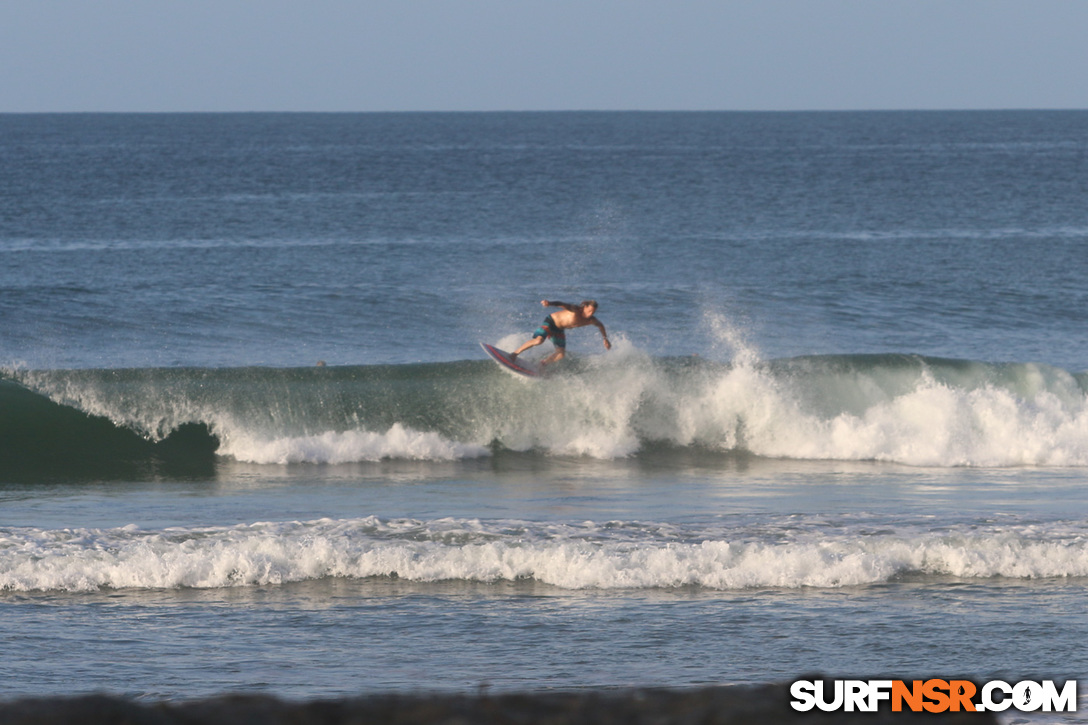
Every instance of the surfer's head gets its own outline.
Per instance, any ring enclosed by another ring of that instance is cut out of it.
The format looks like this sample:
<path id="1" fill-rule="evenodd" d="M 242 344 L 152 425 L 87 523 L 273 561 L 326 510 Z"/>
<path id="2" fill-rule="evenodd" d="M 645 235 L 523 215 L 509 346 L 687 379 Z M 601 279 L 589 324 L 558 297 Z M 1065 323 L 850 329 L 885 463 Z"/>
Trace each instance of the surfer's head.
<path id="1" fill-rule="evenodd" d="M 583 300 L 580 305 L 582 312 L 585 317 L 590 317 L 594 315 L 598 308 L 598 303 L 594 300 Z"/>

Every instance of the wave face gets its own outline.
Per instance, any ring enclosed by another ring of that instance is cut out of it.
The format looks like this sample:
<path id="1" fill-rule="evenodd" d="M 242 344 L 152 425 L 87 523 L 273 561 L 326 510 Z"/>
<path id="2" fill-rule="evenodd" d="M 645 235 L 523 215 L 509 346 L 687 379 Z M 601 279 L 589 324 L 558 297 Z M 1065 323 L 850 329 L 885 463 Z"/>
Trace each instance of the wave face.
<path id="1" fill-rule="evenodd" d="M 697 358 L 652 358 L 624 344 L 612 353 L 574 360 L 544 381 L 521 380 L 504 374 L 488 361 L 361 367 L 8 371 L 0 382 L 0 433 L 5 441 L 7 471 L 65 464 L 71 467 L 120 464 L 199 467 L 213 464 L 217 456 L 258 464 L 332 464 L 390 459 L 457 460 L 508 450 L 608 459 L 643 454 L 662 447 L 697 448 L 775 458 L 886 461 L 919 466 L 1088 466 L 1088 412 L 1084 376 L 1037 364 L 994 364 L 903 355 L 826 356 L 717 364 Z"/>
<path id="2" fill-rule="evenodd" d="M 624 522 L 564 524 L 517 521 L 379 519 L 375 518 L 248 524 L 239 526 L 142 530 L 134 526 L 110 529 L 68 529 L 0 528 L 0 591 L 91 591 L 109 589 L 214 588 L 275 584 L 332 578 L 396 578 L 416 582 L 458 581 L 491 582 L 527 580 L 567 589 L 652 589 L 694 587 L 716 590 L 858 586 L 891 581 L 905 576 L 928 577 L 1043 579 L 1088 576 L 1088 538 L 1083 523 L 942 527 L 938 532 L 918 526 L 868 528 L 850 521 L 830 527 L 825 519 L 802 521 L 795 517 L 753 525 L 717 522 L 705 526 Z"/>

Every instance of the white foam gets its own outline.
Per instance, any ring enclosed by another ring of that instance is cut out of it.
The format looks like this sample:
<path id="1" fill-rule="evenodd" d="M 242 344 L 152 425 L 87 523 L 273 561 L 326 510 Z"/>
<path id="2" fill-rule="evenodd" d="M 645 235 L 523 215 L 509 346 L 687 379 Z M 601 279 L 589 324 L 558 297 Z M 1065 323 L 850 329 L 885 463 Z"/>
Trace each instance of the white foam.
<path id="1" fill-rule="evenodd" d="M 400 424 L 394 424 L 386 433 L 378 433 L 361 430 L 322 433 L 318 435 L 276 438 L 267 440 L 243 433 L 234 433 L 224 436 L 219 452 L 243 462 L 266 464 L 317 463 L 333 464 L 394 459 L 442 461 L 487 456 L 488 449 L 480 445 L 463 444 L 448 440 L 433 432 L 418 432 Z"/>
<path id="2" fill-rule="evenodd" d="M 760 587 L 843 587 L 885 582 L 905 573 L 976 578 L 1003 577 L 1038 579 L 1088 576 L 1088 539 L 1082 531 L 1071 534 L 1060 525 L 944 532 L 910 531 L 876 535 L 845 531 L 818 534 L 817 527 L 755 538 L 740 531 L 686 532 L 651 524 L 568 525 L 447 519 L 425 521 L 364 519 L 252 524 L 232 527 L 146 531 L 131 526 L 117 529 L 0 529 L 0 589 L 11 591 L 83 591 L 131 588 L 213 588 L 271 584 L 336 577 L 349 578 L 394 577 L 422 583 L 449 580 L 489 582 L 529 579 L 567 589 L 639 589 L 696 586 L 720 591 Z"/>
<path id="3" fill-rule="evenodd" d="M 971 390 L 936 382 L 930 375 L 922 375 L 908 392 L 884 400 L 874 396 L 862 413 L 844 412 L 826 417 L 802 405 L 800 394 L 767 374 L 751 368 L 737 368 L 709 385 L 702 404 L 691 408 L 688 441 L 698 440 L 701 431 L 729 433 L 731 421 L 742 422 L 741 441 L 725 436 L 721 442 L 726 448 L 738 444 L 762 456 L 816 459 L 891 461 L 922 466 L 959 466 L 1088 465 L 1088 409 L 1083 396 L 1065 397 L 1045 389 L 1028 397 L 988 384 Z"/>
<path id="4" fill-rule="evenodd" d="M 569 422 L 562 437 L 537 425 L 538 446 L 551 451 L 604 457 L 628 455 L 648 440 L 729 450 L 742 449 L 764 457 L 824 460 L 877 460 L 921 466 L 1088 466 L 1088 400 L 1068 372 L 1031 365 L 1019 366 L 1000 381 L 993 366 L 980 366 L 951 380 L 955 371 L 941 370 L 942 380 L 923 364 L 905 369 L 861 368 L 842 373 L 818 363 L 802 373 L 776 371 L 757 361 L 750 349 L 741 347 L 734 365 L 701 369 L 686 375 L 667 374 L 657 362 L 632 356 L 603 359 L 600 367 L 563 383 L 572 398 L 552 414 Z"/>

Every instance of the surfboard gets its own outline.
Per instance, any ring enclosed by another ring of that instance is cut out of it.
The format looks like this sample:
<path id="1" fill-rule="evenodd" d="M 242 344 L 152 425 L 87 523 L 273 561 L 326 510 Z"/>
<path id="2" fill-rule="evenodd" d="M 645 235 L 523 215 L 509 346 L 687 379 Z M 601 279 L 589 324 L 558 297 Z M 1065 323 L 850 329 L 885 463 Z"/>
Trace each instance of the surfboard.
<path id="1" fill-rule="evenodd" d="M 489 356 L 501 367 L 509 372 L 521 376 L 532 378 L 540 377 L 541 372 L 537 366 L 517 359 L 512 359 L 509 353 L 486 343 L 481 342 L 480 345 Z"/>

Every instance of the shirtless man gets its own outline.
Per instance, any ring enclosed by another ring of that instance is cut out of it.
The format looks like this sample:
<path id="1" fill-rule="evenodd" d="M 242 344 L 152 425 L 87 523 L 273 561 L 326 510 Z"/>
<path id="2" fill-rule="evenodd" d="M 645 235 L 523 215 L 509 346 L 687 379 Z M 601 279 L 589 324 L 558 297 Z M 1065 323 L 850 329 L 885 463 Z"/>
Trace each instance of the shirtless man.
<path id="1" fill-rule="evenodd" d="M 549 315 L 541 326 L 535 331 L 532 339 L 524 344 L 510 355 L 515 359 L 521 353 L 530 348 L 540 345 L 550 338 L 556 348 L 554 352 L 541 361 L 542 366 L 561 360 L 565 355 L 566 340 L 565 330 L 592 325 L 596 326 L 601 333 L 605 350 L 612 349 L 604 326 L 595 316 L 598 306 L 595 300 L 587 300 L 578 305 L 573 305 L 558 301 L 542 300 L 541 304 L 546 307 L 555 306 L 563 309 Z"/>

